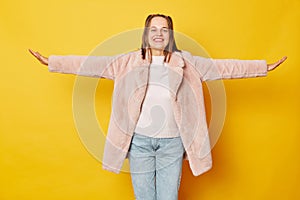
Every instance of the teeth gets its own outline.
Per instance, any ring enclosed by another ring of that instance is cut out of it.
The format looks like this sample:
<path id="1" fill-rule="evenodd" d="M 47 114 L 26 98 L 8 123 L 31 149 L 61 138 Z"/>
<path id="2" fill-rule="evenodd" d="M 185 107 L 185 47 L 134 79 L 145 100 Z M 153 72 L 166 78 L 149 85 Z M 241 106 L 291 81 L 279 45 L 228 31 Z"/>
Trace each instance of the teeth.
<path id="1" fill-rule="evenodd" d="M 154 41 L 163 41 L 163 39 L 154 39 Z"/>

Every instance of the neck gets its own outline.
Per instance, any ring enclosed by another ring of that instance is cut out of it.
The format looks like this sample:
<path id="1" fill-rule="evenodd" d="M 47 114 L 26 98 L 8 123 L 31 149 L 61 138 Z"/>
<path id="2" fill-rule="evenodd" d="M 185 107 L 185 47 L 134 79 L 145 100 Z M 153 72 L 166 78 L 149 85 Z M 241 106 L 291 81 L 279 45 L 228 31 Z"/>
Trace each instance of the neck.
<path id="1" fill-rule="evenodd" d="M 151 48 L 151 52 L 152 56 L 163 56 L 164 54 L 163 55 L 163 50 L 155 49 Z"/>

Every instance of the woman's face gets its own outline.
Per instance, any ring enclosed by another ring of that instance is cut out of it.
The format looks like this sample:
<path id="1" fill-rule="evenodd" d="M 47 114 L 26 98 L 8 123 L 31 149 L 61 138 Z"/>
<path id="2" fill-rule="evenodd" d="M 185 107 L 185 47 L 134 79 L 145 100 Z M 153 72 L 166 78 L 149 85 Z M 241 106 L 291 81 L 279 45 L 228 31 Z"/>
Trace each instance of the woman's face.
<path id="1" fill-rule="evenodd" d="M 168 24 L 166 19 L 162 17 L 156 17 L 152 18 L 149 28 L 148 40 L 149 42 L 150 48 L 152 48 L 160 50 L 164 50 L 167 45 L 168 45 L 169 41 L 169 29 Z"/>

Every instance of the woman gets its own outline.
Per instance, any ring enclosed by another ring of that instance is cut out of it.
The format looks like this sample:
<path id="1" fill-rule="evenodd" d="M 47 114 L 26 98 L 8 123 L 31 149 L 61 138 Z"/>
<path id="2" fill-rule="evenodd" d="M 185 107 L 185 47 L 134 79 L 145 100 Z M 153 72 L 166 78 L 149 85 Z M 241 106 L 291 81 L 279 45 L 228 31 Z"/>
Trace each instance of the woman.
<path id="1" fill-rule="evenodd" d="M 212 163 L 202 90 L 202 81 L 233 78 L 245 78 L 263 76 L 281 64 L 287 58 L 284 57 L 276 63 L 268 64 L 263 60 L 210 59 L 191 55 L 188 51 L 178 50 L 175 42 L 171 17 L 160 14 L 156 14 L 147 16 L 142 41 L 142 46 L 140 50 L 114 56 L 51 56 L 47 58 L 36 52 L 29 50 L 41 63 L 48 66 L 51 72 L 67 73 L 111 79 L 115 82 L 113 97 L 113 110 L 106 139 L 103 161 L 103 168 L 118 173 L 125 158 L 129 159 L 132 182 L 136 199 L 140 200 L 151 199 L 174 200 L 178 198 L 182 164 L 182 160 L 186 158 L 194 175 L 198 176 L 211 168 Z"/>

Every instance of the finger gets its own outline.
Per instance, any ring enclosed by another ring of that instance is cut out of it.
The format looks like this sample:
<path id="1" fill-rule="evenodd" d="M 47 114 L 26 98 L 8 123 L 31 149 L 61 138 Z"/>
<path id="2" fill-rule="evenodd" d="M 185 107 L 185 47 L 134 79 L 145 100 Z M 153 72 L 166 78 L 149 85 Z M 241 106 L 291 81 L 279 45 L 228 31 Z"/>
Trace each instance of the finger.
<path id="1" fill-rule="evenodd" d="M 284 56 L 281 60 L 283 63 L 287 58 L 287 56 Z"/>
<path id="2" fill-rule="evenodd" d="M 279 65 L 284 62 L 287 58 L 286 56 L 284 57 L 276 63 L 278 64 L 276 65 Z"/>
<path id="3" fill-rule="evenodd" d="M 33 51 L 30 49 L 28 49 L 31 54 L 34 55 L 35 55 L 34 51 Z"/>
<path id="4" fill-rule="evenodd" d="M 38 56 L 38 52 L 32 51 L 31 52 L 32 54 L 36 56 Z"/>
<path id="5" fill-rule="evenodd" d="M 41 59 L 43 59 L 40 54 L 37 53 L 39 52 L 35 52 L 31 50 L 30 49 L 30 53 L 35 57 L 41 62 L 43 62 L 43 60 Z"/>
<path id="6" fill-rule="evenodd" d="M 39 57 L 35 52 L 31 52 L 34 57 L 39 58 Z"/>

